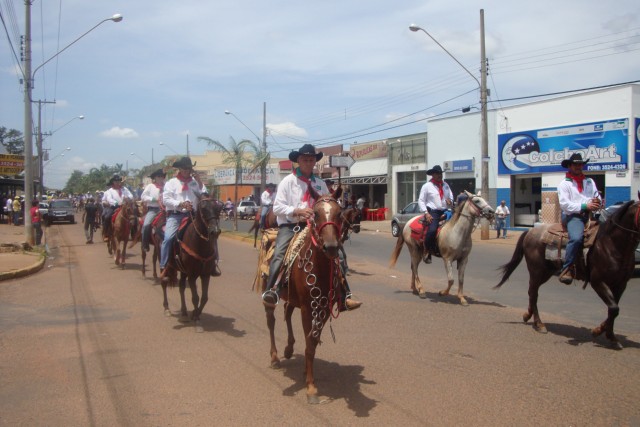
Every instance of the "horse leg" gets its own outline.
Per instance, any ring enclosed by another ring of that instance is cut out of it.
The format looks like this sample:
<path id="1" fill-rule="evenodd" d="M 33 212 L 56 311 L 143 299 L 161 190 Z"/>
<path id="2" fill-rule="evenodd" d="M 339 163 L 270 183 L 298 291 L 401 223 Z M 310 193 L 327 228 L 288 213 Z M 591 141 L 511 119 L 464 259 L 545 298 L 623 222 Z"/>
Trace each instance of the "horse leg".
<path id="1" fill-rule="evenodd" d="M 422 257 L 417 245 L 416 245 L 414 241 L 413 247 L 407 243 L 411 257 L 411 269 L 412 273 L 411 286 L 412 293 L 418 295 L 422 300 L 427 298 L 426 292 L 422 286 L 418 273 L 418 269 L 422 260 Z"/>
<path id="2" fill-rule="evenodd" d="M 305 351 L 305 368 L 307 392 L 307 402 L 310 404 L 319 404 L 320 400 L 318 396 L 318 391 L 315 385 L 313 370 L 313 366 L 315 355 L 317 345 L 320 339 L 320 334 L 317 338 L 312 336 L 312 318 L 310 308 L 303 305 L 301 308 L 301 315 L 306 344 Z"/>
<path id="3" fill-rule="evenodd" d="M 123 244 L 121 254 L 121 258 L 120 264 L 122 269 L 126 268 L 125 267 L 126 251 L 128 241 L 129 240 L 125 239 L 122 244 Z"/>
<path id="4" fill-rule="evenodd" d="M 610 342 L 611 348 L 618 350 L 623 348 L 621 344 L 616 337 L 614 333 L 614 322 L 619 313 L 619 308 L 618 304 L 621 294 L 614 296 L 609 287 L 603 281 L 592 281 L 591 285 L 601 299 L 607 306 L 608 315 L 606 320 L 597 327 L 592 330 L 592 335 L 594 338 L 600 335 L 604 332 L 606 337 Z"/>
<path id="5" fill-rule="evenodd" d="M 180 316 L 179 321 L 184 323 L 189 321 L 186 305 L 185 293 L 186 289 L 186 277 L 185 273 L 180 273 L 179 286 L 179 290 L 181 299 L 181 303 Z"/>
<path id="6" fill-rule="evenodd" d="M 156 268 L 159 256 L 159 251 L 157 250 L 157 246 L 154 246 L 153 255 L 152 255 L 153 275 L 154 279 L 158 280 L 157 270 Z"/>
<path id="7" fill-rule="evenodd" d="M 202 288 L 202 296 L 199 301 L 199 305 L 194 310 L 192 314 L 192 318 L 195 323 L 196 329 L 195 327 L 196 332 L 200 333 L 204 332 L 201 321 L 200 316 L 208 300 L 208 295 L 210 275 L 208 274 L 204 274 L 200 276 Z M 197 289 L 196 280 L 194 279 L 194 284 L 192 288 L 192 292 L 196 291 L 195 292 L 197 297 Z"/>
<path id="8" fill-rule="evenodd" d="M 270 352 L 271 360 L 270 364 L 271 368 L 278 369 L 280 368 L 280 361 L 277 354 L 277 349 L 275 341 L 275 321 L 276 323 L 275 314 L 275 307 L 271 306 L 264 305 L 270 337 Z"/>
<path id="9" fill-rule="evenodd" d="M 167 291 L 168 283 L 164 282 L 161 283 L 161 284 L 163 292 L 163 301 L 164 313 L 166 317 L 170 317 L 171 316 L 171 312 L 169 308 L 167 293 Z"/>
<path id="10" fill-rule="evenodd" d="M 468 306 L 468 303 L 465 298 L 463 289 L 464 281 L 464 274 L 468 258 L 465 257 L 462 261 L 457 261 L 458 277 L 458 291 L 457 295 L 459 299 L 462 306 Z"/>
<path id="11" fill-rule="evenodd" d="M 443 258 L 448 280 L 447 287 L 445 290 L 439 291 L 439 295 L 442 296 L 446 296 L 450 294 L 450 290 L 454 282 L 453 273 L 453 266 L 452 261 L 447 259 Z"/>
<path id="12" fill-rule="evenodd" d="M 534 320 L 533 325 L 534 330 L 541 333 L 547 333 L 547 330 L 539 315 L 537 304 L 539 289 L 541 285 L 530 279 L 529 286 L 529 304 L 527 312 L 523 315 L 523 319 L 526 324 L 532 315 Z"/>
<path id="13" fill-rule="evenodd" d="M 293 332 L 292 321 L 292 314 L 295 308 L 295 307 L 287 302 L 284 304 L 285 318 L 288 334 L 288 341 L 284 353 L 285 358 L 289 359 L 292 357 L 294 346 L 295 340 Z"/>
<path id="14" fill-rule="evenodd" d="M 141 251 L 142 263 L 142 273 L 143 277 L 146 277 L 146 253 L 143 248 Z"/>

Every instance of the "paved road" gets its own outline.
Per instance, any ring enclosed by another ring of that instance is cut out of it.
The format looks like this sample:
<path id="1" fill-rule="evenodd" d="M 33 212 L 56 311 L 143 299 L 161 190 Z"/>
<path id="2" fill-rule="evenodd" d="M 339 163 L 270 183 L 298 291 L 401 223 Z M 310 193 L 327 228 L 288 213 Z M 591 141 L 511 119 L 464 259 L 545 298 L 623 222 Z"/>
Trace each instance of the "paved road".
<path id="1" fill-rule="evenodd" d="M 425 302 L 408 293 L 408 274 L 398 269 L 397 280 L 390 280 L 387 267 L 353 255 L 351 284 L 365 304 L 360 310 L 342 315 L 330 324 L 336 338 L 335 344 L 327 327 L 316 356 L 317 384 L 326 404 L 307 406 L 304 395 L 301 327 L 294 321 L 298 341 L 294 356 L 281 370 L 268 369 L 268 334 L 259 297 L 250 290 L 256 254 L 249 244 L 225 238 L 221 242 L 223 276 L 216 280 L 203 319 L 205 333 L 196 335 L 192 326 L 163 315 L 161 288 L 139 274 L 139 248 L 133 248 L 124 272 L 112 263 L 103 244 L 85 246 L 80 225 L 55 225 L 49 230 L 54 255 L 43 272 L 27 278 L 0 283 L 0 424 L 5 425 L 317 425 L 353 424 L 388 425 L 637 425 L 640 421 L 636 395 L 640 392 L 640 334 L 623 336 L 624 351 L 607 350 L 602 339 L 592 343 L 587 327 L 559 315 L 546 316 L 549 333 L 542 336 L 517 320 L 522 311 L 479 299 L 467 309 L 431 293 Z M 278 346 L 285 346 L 284 325 L 278 315 Z M 178 307 L 178 293 L 173 289 L 169 299 L 174 314 Z"/>

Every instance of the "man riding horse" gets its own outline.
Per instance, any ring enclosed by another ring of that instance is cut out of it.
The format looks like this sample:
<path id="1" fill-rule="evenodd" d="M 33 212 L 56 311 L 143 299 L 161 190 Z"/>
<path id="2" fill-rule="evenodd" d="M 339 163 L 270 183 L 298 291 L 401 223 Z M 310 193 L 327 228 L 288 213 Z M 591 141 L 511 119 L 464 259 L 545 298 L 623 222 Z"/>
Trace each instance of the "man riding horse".
<path id="1" fill-rule="evenodd" d="M 147 252 L 151 249 L 149 247 L 151 236 L 151 228 L 153 221 L 159 213 L 161 208 L 160 203 L 166 177 L 166 173 L 162 169 L 158 169 L 149 176 L 152 180 L 152 182 L 146 186 L 141 195 L 141 201 L 147 204 L 147 213 L 145 217 L 142 229 L 142 249 Z"/>
<path id="2" fill-rule="evenodd" d="M 570 285 L 575 277 L 575 263 L 577 255 L 582 248 L 585 224 L 588 222 L 591 212 L 599 210 L 601 206 L 601 198 L 594 181 L 583 174 L 583 167 L 590 159 L 583 160 L 581 153 L 573 153 L 570 158 L 562 161 L 561 166 L 568 169 L 565 179 L 558 186 L 558 194 L 560 207 L 562 211 L 562 222 L 568 233 L 569 239 L 566 246 L 565 259 L 559 279 L 563 284 Z"/>
<path id="3" fill-rule="evenodd" d="M 260 226 L 259 224 L 260 229 L 266 228 L 265 223 L 268 211 L 272 207 L 275 196 L 276 184 L 272 183 L 267 183 L 265 191 L 261 195 L 261 205 Z"/>
<path id="4" fill-rule="evenodd" d="M 277 304 L 282 286 L 282 280 L 278 280 L 286 251 L 296 232 L 295 227 L 306 227 L 306 221 L 313 218 L 314 213 L 312 208 L 315 201 L 314 197 L 330 194 L 324 181 L 315 176 L 313 172 L 316 162 L 324 156 L 322 152 L 316 153 L 314 145 L 306 144 L 297 151 L 292 151 L 289 155 L 289 159 L 299 165 L 293 172 L 282 180 L 278 187 L 273 207 L 273 211 L 276 216 L 279 230 L 275 241 L 275 247 L 269 270 L 269 275 L 267 280 L 266 289 L 262 297 L 265 303 L 271 305 Z M 362 303 L 351 298 L 351 294 L 345 277 L 344 283 L 346 290 L 346 297 L 342 309 L 352 310 L 359 307 Z"/>
<path id="5" fill-rule="evenodd" d="M 424 262 L 428 264 L 432 262 L 431 256 L 438 254 L 437 249 L 436 235 L 440 220 L 445 211 L 451 207 L 453 202 L 453 195 L 449 186 L 443 179 L 443 171 L 440 165 L 436 165 L 431 169 L 427 170 L 426 174 L 433 177 L 422 186 L 418 202 L 420 211 L 424 212 L 425 220 L 428 225 L 428 229 L 424 243 Z"/>
<path id="6" fill-rule="evenodd" d="M 194 165 L 189 157 L 183 157 L 173 163 L 173 167 L 178 169 L 178 174 L 173 178 L 166 182 L 162 195 L 162 200 L 167 212 L 167 216 L 164 239 L 161 248 L 161 258 L 160 262 L 161 276 L 163 281 L 169 281 L 167 266 L 172 250 L 173 243 L 179 227 L 183 219 L 196 212 L 198 204 L 198 200 L 200 196 L 207 193 L 207 189 L 202 182 L 198 173 L 194 171 Z M 221 274 L 218 266 L 218 261 L 216 258 L 214 267 L 212 270 L 212 276 L 218 276 Z"/>
<path id="7" fill-rule="evenodd" d="M 133 200 L 133 195 L 127 188 L 122 186 L 122 177 L 115 173 L 109 180 L 108 184 L 111 188 L 104 192 L 102 201 L 104 207 L 102 215 L 103 223 L 103 236 L 112 236 L 112 217 L 116 209 L 123 204 L 125 199 L 129 199 Z"/>

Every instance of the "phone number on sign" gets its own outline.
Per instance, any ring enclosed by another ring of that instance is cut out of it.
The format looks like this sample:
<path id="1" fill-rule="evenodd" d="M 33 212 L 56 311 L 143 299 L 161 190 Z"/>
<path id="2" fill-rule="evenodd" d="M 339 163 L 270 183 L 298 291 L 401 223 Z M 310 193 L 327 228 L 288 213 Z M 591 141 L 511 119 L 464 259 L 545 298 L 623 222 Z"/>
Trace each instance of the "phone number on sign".
<path id="1" fill-rule="evenodd" d="M 587 164 L 586 166 L 586 170 L 589 171 L 615 171 L 626 170 L 628 169 L 626 164 L 606 164 L 602 165 L 594 164 L 591 165 Z"/>

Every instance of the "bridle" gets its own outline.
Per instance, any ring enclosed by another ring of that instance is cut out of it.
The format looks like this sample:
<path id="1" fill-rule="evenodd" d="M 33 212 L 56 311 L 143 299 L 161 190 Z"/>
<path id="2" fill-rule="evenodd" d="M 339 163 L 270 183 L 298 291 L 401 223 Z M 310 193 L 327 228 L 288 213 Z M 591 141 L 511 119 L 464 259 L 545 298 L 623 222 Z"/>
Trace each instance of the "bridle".
<path id="1" fill-rule="evenodd" d="M 194 217 L 193 212 L 190 212 L 191 219 L 196 233 L 202 240 L 209 241 L 211 234 L 208 230 L 201 232 L 198 228 L 198 221 L 195 220 L 198 218 L 204 223 L 202 224 L 209 225 L 210 221 L 219 219 L 219 211 L 216 212 L 215 207 L 213 210 L 213 214 L 209 217 L 205 217 L 204 214 L 205 209 L 203 209 L 200 205 L 206 202 L 211 202 L 217 204 L 216 200 L 209 198 L 202 198 L 198 204 L 198 208 L 196 212 L 197 218 Z"/>
<path id="2" fill-rule="evenodd" d="M 307 220 L 307 225 L 310 229 L 312 242 L 318 248 L 324 247 L 324 241 L 321 234 L 322 230 L 327 226 L 333 226 L 336 230 L 337 235 L 339 240 L 342 234 L 342 227 L 339 222 L 331 221 L 327 221 L 322 224 L 318 227 L 315 221 L 315 218 Z M 340 208 L 338 202 L 332 197 L 325 196 L 320 198 L 314 203 L 313 208 L 315 213 L 316 206 L 320 203 L 331 203 L 336 205 L 339 210 Z"/>
<path id="3" fill-rule="evenodd" d="M 640 201 L 634 203 L 634 206 L 636 206 L 636 211 L 634 217 L 634 225 L 635 229 L 629 229 L 625 227 L 616 222 L 611 217 L 611 221 L 613 225 L 627 232 L 634 234 L 636 236 L 636 240 L 640 238 L 640 231 L 637 230 L 640 228 Z"/>

